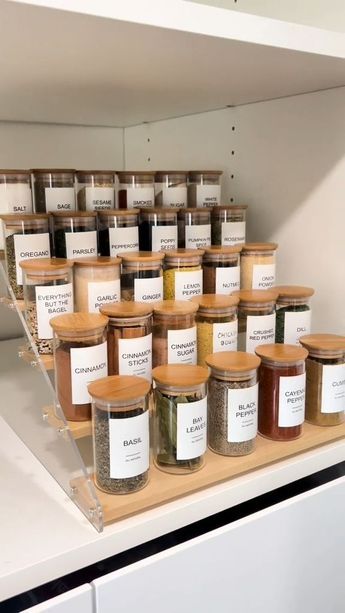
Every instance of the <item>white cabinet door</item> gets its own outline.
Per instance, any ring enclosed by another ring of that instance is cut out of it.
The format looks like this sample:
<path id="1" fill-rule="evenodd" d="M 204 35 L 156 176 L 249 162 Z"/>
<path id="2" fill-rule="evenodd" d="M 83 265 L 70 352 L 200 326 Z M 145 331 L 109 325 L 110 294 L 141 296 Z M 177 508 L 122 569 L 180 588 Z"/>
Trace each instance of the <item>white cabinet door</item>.
<path id="1" fill-rule="evenodd" d="M 42 603 L 25 610 L 29 613 L 41 613 L 45 612 L 54 613 L 93 613 L 94 609 L 93 605 L 92 592 L 92 587 L 88 584 L 79 587 Z"/>
<path id="2" fill-rule="evenodd" d="M 345 613 L 345 477 L 255 514 L 103 577 L 94 581 L 97 613 L 125 613 L 136 611 L 147 613 L 287 613 Z"/>

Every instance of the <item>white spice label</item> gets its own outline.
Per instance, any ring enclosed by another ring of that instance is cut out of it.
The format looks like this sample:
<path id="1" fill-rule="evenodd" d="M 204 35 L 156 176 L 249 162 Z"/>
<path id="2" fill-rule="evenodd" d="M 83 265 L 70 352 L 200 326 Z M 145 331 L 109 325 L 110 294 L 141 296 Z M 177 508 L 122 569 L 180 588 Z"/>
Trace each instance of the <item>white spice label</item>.
<path id="1" fill-rule="evenodd" d="M 235 266 L 231 267 L 216 267 L 216 294 L 224 294 L 228 295 L 236 291 L 240 290 L 240 266 Z"/>
<path id="2" fill-rule="evenodd" d="M 168 330 L 168 364 L 188 364 L 197 365 L 197 334 L 196 325 L 188 329 L 176 330 Z"/>
<path id="3" fill-rule="evenodd" d="M 36 286 L 35 289 L 36 303 L 37 323 L 38 339 L 53 339 L 53 331 L 49 323 L 51 318 L 57 315 L 68 313 L 73 313 L 73 287 L 72 283 L 68 283 L 49 287 L 45 286 Z"/>
<path id="4" fill-rule="evenodd" d="M 127 194 L 127 209 L 138 208 L 149 208 L 154 207 L 154 186 L 151 187 L 147 187 L 139 188 L 141 187 L 133 188 L 126 188 Z"/>
<path id="5" fill-rule="evenodd" d="M 120 279 L 115 280 L 99 282 L 88 282 L 88 310 L 90 313 L 95 312 L 99 312 L 99 308 L 104 305 L 109 303 L 120 302 L 121 298 Z"/>
<path id="6" fill-rule="evenodd" d="M 141 302 L 146 302 L 151 303 L 158 302 L 163 300 L 163 277 L 161 276 L 159 277 L 150 278 L 142 279 L 134 279 L 134 301 Z"/>
<path id="7" fill-rule="evenodd" d="M 311 324 L 311 310 L 305 310 L 307 311 L 285 312 L 284 317 L 284 344 L 294 344 L 299 345 L 299 339 L 301 336 L 310 334 Z"/>
<path id="8" fill-rule="evenodd" d="M 256 437 L 257 433 L 258 415 L 258 383 L 253 386 L 242 389 L 228 389 L 228 409 L 227 442 L 238 443 L 248 441 Z"/>
<path id="9" fill-rule="evenodd" d="M 95 380 L 100 379 L 107 376 L 108 367 L 107 364 L 107 341 L 99 345 L 82 348 L 71 348 L 70 352 L 71 356 L 71 372 L 72 394 L 72 404 L 86 404 L 92 401 L 87 389 L 88 384 Z"/>
<path id="10" fill-rule="evenodd" d="M 180 208 L 187 207 L 187 186 L 177 187 L 170 187 L 162 186 L 163 203 L 163 207 Z"/>
<path id="11" fill-rule="evenodd" d="M 109 455 L 110 465 L 109 470 L 110 478 L 116 479 L 129 478 L 139 475 L 147 471 L 149 467 L 149 412 L 147 411 L 142 414 L 134 417 L 119 419 L 109 419 Z"/>
<path id="12" fill-rule="evenodd" d="M 0 208 L 1 212 L 16 213 L 28 213 L 32 211 L 32 199 L 30 185 L 22 184 L 0 184 Z"/>
<path id="13" fill-rule="evenodd" d="M 162 251 L 176 249 L 177 247 L 177 226 L 170 225 L 172 226 L 152 226 L 152 251 Z"/>
<path id="14" fill-rule="evenodd" d="M 211 224 L 206 224 L 202 225 L 185 225 L 185 247 L 188 249 L 196 249 L 206 247 L 211 245 Z"/>
<path id="15" fill-rule="evenodd" d="M 120 375 L 133 375 L 145 377 L 150 383 L 152 378 L 152 334 L 150 334 L 142 337 L 129 339 L 118 339 L 118 353 L 119 359 L 118 370 Z"/>
<path id="16" fill-rule="evenodd" d="M 114 188 L 110 187 L 85 187 L 85 193 L 86 211 L 95 211 L 107 209 L 113 209 L 115 205 L 115 193 Z"/>
<path id="17" fill-rule="evenodd" d="M 275 342 L 275 328 L 276 322 L 275 313 L 267 315 L 259 316 L 247 316 L 246 343 L 245 351 L 249 353 L 254 353 L 257 346 L 261 344 L 269 344 Z"/>
<path id="18" fill-rule="evenodd" d="M 196 207 L 205 207 L 216 206 L 220 204 L 221 190 L 221 185 L 196 185 Z"/>
<path id="19" fill-rule="evenodd" d="M 237 319 L 236 321 L 221 323 L 213 323 L 213 353 L 224 351 L 237 351 L 238 323 Z"/>
<path id="20" fill-rule="evenodd" d="M 69 259 L 78 259 L 90 257 L 97 256 L 97 235 L 96 231 L 88 231 L 84 232 L 65 232 L 66 248 L 66 257 Z"/>
<path id="21" fill-rule="evenodd" d="M 23 284 L 22 275 L 22 270 L 19 264 L 22 260 L 31 259 L 50 258 L 50 250 L 49 233 L 42 233 L 38 234 L 28 234 L 24 235 L 14 234 L 14 243 L 16 267 L 16 277 L 18 286 Z"/>
<path id="22" fill-rule="evenodd" d="M 203 274 L 202 270 L 195 270 L 190 272 L 186 271 L 179 271 L 175 272 L 175 300 L 188 300 L 194 296 L 201 295 L 203 292 Z"/>
<path id="23" fill-rule="evenodd" d="M 279 377 L 279 404 L 278 427 L 293 427 L 303 424 L 305 413 L 305 391 L 306 375 L 304 372 L 303 374 L 294 376 L 283 376 Z"/>
<path id="24" fill-rule="evenodd" d="M 132 227 L 109 228 L 109 234 L 110 256 L 116 256 L 122 252 L 135 252 L 139 251 L 139 245 L 138 226 Z"/>
<path id="25" fill-rule="evenodd" d="M 207 432 L 207 396 L 199 401 L 184 403 L 177 403 L 177 443 L 176 456 L 177 460 L 189 460 L 200 456 L 204 454 L 206 450 Z"/>
<path id="26" fill-rule="evenodd" d="M 73 187 L 49 187 L 45 188 L 46 212 L 63 211 L 69 210 L 74 212 L 75 208 L 75 192 Z"/>
<path id="27" fill-rule="evenodd" d="M 333 413 L 345 411 L 345 364 L 340 364 L 338 365 L 323 365 L 322 372 L 321 408 L 321 413 Z"/>
<path id="28" fill-rule="evenodd" d="M 253 267 L 252 285 L 252 289 L 267 289 L 273 287 L 275 284 L 275 264 L 266 264 L 260 265 L 254 264 Z"/>
<path id="29" fill-rule="evenodd" d="M 221 242 L 222 246 L 232 246 L 241 244 L 245 243 L 246 229 L 246 222 L 222 222 L 221 227 Z"/>

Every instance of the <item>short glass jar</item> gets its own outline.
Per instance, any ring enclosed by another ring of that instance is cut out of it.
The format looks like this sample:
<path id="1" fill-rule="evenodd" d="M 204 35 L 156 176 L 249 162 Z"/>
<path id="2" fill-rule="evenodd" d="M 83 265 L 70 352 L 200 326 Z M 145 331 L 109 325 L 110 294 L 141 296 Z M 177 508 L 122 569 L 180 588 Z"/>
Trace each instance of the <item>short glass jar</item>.
<path id="1" fill-rule="evenodd" d="M 166 253 L 164 263 L 164 300 L 189 300 L 192 296 L 197 296 L 203 293 L 203 283 L 202 260 L 204 251 L 200 250 L 177 249 Z"/>
<path id="2" fill-rule="evenodd" d="M 306 384 L 305 363 L 308 353 L 304 348 L 292 345 L 274 344 L 261 345 L 256 348 L 256 354 L 261 358 L 259 390 L 259 403 L 258 426 L 259 433 L 266 438 L 279 441 L 288 441 L 298 438 L 302 433 L 302 426 L 305 416 L 305 388 Z"/>
<path id="3" fill-rule="evenodd" d="M 241 352 L 229 352 L 225 351 L 207 356 L 206 363 L 210 369 L 210 376 L 208 384 L 208 444 L 211 450 L 222 455 L 231 456 L 243 456 L 254 452 L 257 433 L 258 411 L 258 369 L 260 365 L 260 360 L 257 356 Z"/>
<path id="4" fill-rule="evenodd" d="M 52 228 L 55 257 L 71 259 L 72 260 L 97 256 L 98 251 L 97 247 L 96 212 L 79 212 L 67 213 L 63 212 L 53 213 L 52 218 Z"/>
<path id="5" fill-rule="evenodd" d="M 221 191 L 220 178 L 223 173 L 220 171 L 205 171 L 190 171 L 188 174 L 188 207 L 198 207 L 202 208 L 207 207 L 212 207 L 220 205 L 221 199 Z"/>
<path id="6" fill-rule="evenodd" d="M 314 289 L 308 287 L 298 286 L 275 286 L 274 290 L 278 293 L 276 308 L 276 343 L 294 344 L 299 345 L 299 337 L 310 334 L 311 328 L 311 316 L 310 299 L 314 293 Z"/>
<path id="7" fill-rule="evenodd" d="M 136 208 L 131 210 L 103 210 L 98 213 L 98 238 L 100 255 L 113 257 L 125 252 L 135 252 L 139 251 L 139 215 L 140 211 Z"/>
<path id="8" fill-rule="evenodd" d="M 177 211 L 164 209 L 142 209 L 140 213 L 139 236 L 139 248 L 143 251 L 165 251 L 177 249 L 178 243 L 177 216 Z"/>
<path id="9" fill-rule="evenodd" d="M 103 305 L 110 303 L 119 302 L 121 299 L 120 272 L 121 258 L 99 257 L 81 259 L 75 261 L 74 270 L 75 310 L 81 312 L 97 313 Z"/>
<path id="10" fill-rule="evenodd" d="M 345 421 L 345 337 L 331 334 L 315 334 L 301 337 L 299 342 L 309 353 L 306 363 L 306 421 L 319 426 L 326 426 L 339 425 Z"/>
<path id="11" fill-rule="evenodd" d="M 191 299 L 198 307 L 198 311 L 196 316 L 197 328 L 197 344 L 198 364 L 201 366 L 206 366 L 205 360 L 207 355 L 225 351 L 237 351 L 238 320 L 237 319 L 237 306 L 240 299 L 236 296 L 226 296 L 211 294 L 205 294 Z"/>
<path id="12" fill-rule="evenodd" d="M 110 170 L 84 170 L 76 172 L 77 186 L 77 206 L 79 211 L 98 211 L 114 209 L 115 205 L 115 172 Z"/>
<path id="13" fill-rule="evenodd" d="M 199 306 L 189 301 L 169 300 L 165 300 L 154 306 L 153 317 L 153 367 L 168 364 L 197 364 L 197 332 L 195 318 L 195 314 Z"/>
<path id="14" fill-rule="evenodd" d="M 196 249 L 204 248 L 211 245 L 211 214 L 210 210 L 198 210 L 194 208 L 188 208 L 184 209 L 180 209 L 178 215 L 178 240 L 179 248 Z"/>
<path id="15" fill-rule="evenodd" d="M 207 446 L 207 382 L 209 375 L 207 369 L 199 366 L 176 364 L 159 366 L 153 369 L 153 379 L 155 384 L 154 395 L 155 410 L 154 415 L 154 460 L 157 467 L 166 472 L 176 474 L 193 473 L 204 466 L 204 457 Z"/>
<path id="16" fill-rule="evenodd" d="M 31 214 L 10 214 L 1 216 L 3 223 L 6 264 L 8 279 L 16 299 L 24 299 L 23 286 L 22 270 L 20 266 L 20 262 L 27 259 L 50 258 L 51 254 L 50 246 L 49 225 L 48 215 L 44 214 L 39 215 Z"/>
<path id="17" fill-rule="evenodd" d="M 106 377 L 108 373 L 107 358 L 107 352 L 106 329 L 108 318 L 103 315 L 95 313 L 73 313 L 54 317 L 49 321 L 54 333 L 54 354 L 56 394 L 67 420 L 76 421 L 84 421 L 91 418 L 91 401 L 87 387 L 92 381 Z"/>
<path id="18" fill-rule="evenodd" d="M 31 175 L 29 170 L 16 170 L 0 169 L 0 214 L 13 213 L 32 213 Z"/>
<path id="19" fill-rule="evenodd" d="M 147 171 L 126 171 L 122 172 L 118 172 L 117 174 L 119 181 L 118 191 L 119 205 L 119 209 L 148 208 L 153 208 L 155 201 L 154 189 L 155 181 L 155 172 Z"/>
<path id="20" fill-rule="evenodd" d="M 20 263 L 23 273 L 25 309 L 25 317 L 29 331 L 37 348 L 38 353 L 44 355 L 53 353 L 53 331 L 50 325 L 50 319 L 58 314 L 73 313 L 73 262 L 63 259 L 53 258 L 25 260 Z"/>
<path id="21" fill-rule="evenodd" d="M 125 301 L 130 301 L 151 303 L 160 302 L 163 298 L 163 269 L 162 264 L 164 257 L 164 252 L 140 251 L 136 253 L 121 253 L 122 264 L 121 287 L 121 299 Z"/>
<path id="22" fill-rule="evenodd" d="M 145 379 L 138 377 L 114 375 L 92 383 L 87 387 L 92 398 L 92 422 L 93 444 L 95 471 L 95 483 L 98 488 L 110 494 L 128 494 L 142 489 L 148 483 L 149 461 L 149 425 L 148 396 L 150 385 Z"/>
<path id="23" fill-rule="evenodd" d="M 101 313 L 105 315 L 109 318 L 107 337 L 108 345 L 108 371 L 109 375 L 132 375 L 143 377 L 151 383 L 152 379 L 152 315 L 153 307 L 152 305 L 135 302 L 121 302 L 113 304 L 107 304 L 101 308 Z"/>
<path id="24" fill-rule="evenodd" d="M 176 208 L 182 208 L 187 207 L 187 179 L 188 173 L 185 171 L 157 171 L 155 177 L 155 205 L 159 207 Z"/>
<path id="25" fill-rule="evenodd" d="M 40 213 L 60 211 L 70 212 L 75 210 L 75 170 L 71 169 L 33 169 L 34 205 L 36 213 Z"/>
<path id="26" fill-rule="evenodd" d="M 275 340 L 275 333 L 276 321 L 275 308 L 277 293 L 273 290 L 242 290 L 234 295 L 239 296 L 238 317 L 238 350 L 250 353 L 255 353 L 256 347 L 263 344 L 272 344 Z"/>
<path id="27" fill-rule="evenodd" d="M 203 290 L 205 294 L 223 294 L 228 295 L 240 289 L 240 256 L 241 246 L 226 247 L 218 246 L 212 246 L 206 247 L 203 259 Z"/>
<path id="28" fill-rule="evenodd" d="M 244 245 L 246 236 L 246 215 L 247 205 L 225 206 L 221 205 L 213 208 L 211 213 L 212 229 L 212 245 L 231 246 Z"/>
<path id="29" fill-rule="evenodd" d="M 241 257 L 241 289 L 269 289 L 275 285 L 276 264 L 275 263 L 275 252 L 278 246 L 276 243 L 247 243 L 242 246 Z"/>

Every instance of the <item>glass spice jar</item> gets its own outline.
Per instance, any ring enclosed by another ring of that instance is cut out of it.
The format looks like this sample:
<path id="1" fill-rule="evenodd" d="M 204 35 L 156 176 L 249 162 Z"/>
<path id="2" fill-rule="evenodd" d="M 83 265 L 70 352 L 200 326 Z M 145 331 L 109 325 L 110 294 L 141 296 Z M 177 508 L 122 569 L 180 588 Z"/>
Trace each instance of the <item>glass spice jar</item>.
<path id="1" fill-rule="evenodd" d="M 275 340 L 275 333 L 276 321 L 275 308 L 277 293 L 273 290 L 242 290 L 234 295 L 239 296 L 238 317 L 238 350 L 250 353 L 254 353 L 257 346 L 264 344 L 272 344 Z"/>
<path id="2" fill-rule="evenodd" d="M 118 172 L 117 174 L 119 181 L 118 191 L 119 203 L 119 209 L 150 208 L 154 207 L 155 198 L 154 193 L 154 189 L 155 173 L 150 171 L 126 171 L 122 172 Z"/>
<path id="3" fill-rule="evenodd" d="M 113 257 L 125 252 L 135 252 L 139 251 L 139 215 L 140 211 L 136 208 L 131 210 L 104 210 L 98 212 L 98 238 L 100 255 Z"/>
<path id="4" fill-rule="evenodd" d="M 7 213 L 32 213 L 31 175 L 29 170 L 16 170 L 0 169 L 0 213 L 6 214 Z"/>
<path id="5" fill-rule="evenodd" d="M 225 351 L 237 351 L 238 320 L 237 319 L 237 306 L 240 299 L 236 296 L 226 296 L 211 294 L 205 294 L 192 299 L 190 299 L 198 305 L 198 311 L 196 316 L 197 328 L 197 346 L 198 364 L 201 366 L 206 366 L 205 361 L 207 355 Z"/>
<path id="6" fill-rule="evenodd" d="M 205 362 L 210 368 L 210 376 L 208 384 L 208 444 L 211 450 L 222 455 L 231 456 L 242 456 L 254 452 L 257 433 L 258 411 L 258 369 L 260 365 L 260 360 L 257 356 L 242 352 L 225 352 L 208 355 Z"/>
<path id="7" fill-rule="evenodd" d="M 122 253 L 121 298 L 125 301 L 147 302 L 149 303 L 160 302 L 163 298 L 163 273 L 162 262 L 164 258 L 164 252 L 140 251 L 136 253 Z"/>
<path id="8" fill-rule="evenodd" d="M 187 207 L 187 179 L 188 173 L 185 171 L 157 171 L 155 177 L 155 205 L 159 207 L 178 208 L 182 208 Z"/>
<path id="9" fill-rule="evenodd" d="M 241 289 L 269 289 L 275 285 L 275 252 L 278 246 L 276 243 L 247 243 L 242 246 L 241 257 Z"/>
<path id="10" fill-rule="evenodd" d="M 96 212 L 79 212 L 68 213 L 62 212 L 53 213 L 52 218 L 52 228 L 55 256 L 60 258 L 77 259 L 97 256 L 97 243 L 96 216 Z"/>
<path id="11" fill-rule="evenodd" d="M 76 421 L 84 421 L 91 418 L 91 401 L 87 387 L 92 381 L 103 378 L 108 375 L 106 329 L 108 318 L 98 313 L 73 313 L 54 317 L 49 321 L 54 333 L 54 355 L 56 394 L 67 420 Z"/>
<path id="12" fill-rule="evenodd" d="M 287 441 L 295 439 L 301 436 L 305 413 L 305 386 L 306 382 L 305 367 L 305 361 L 308 353 L 304 348 L 293 345 L 273 344 L 261 345 L 256 348 L 256 354 L 262 359 L 260 368 L 258 430 L 261 435 L 270 439 L 280 441 Z"/>
<path id="13" fill-rule="evenodd" d="M 34 205 L 36 213 L 48 213 L 58 211 L 68 211 L 70 212 L 75 210 L 75 170 L 71 169 L 33 169 Z"/>
<path id="14" fill-rule="evenodd" d="M 212 246 L 206 247 L 203 259 L 203 290 L 205 294 L 223 294 L 228 295 L 240 289 L 240 256 L 241 246 L 224 247 L 220 246 Z"/>
<path id="15" fill-rule="evenodd" d="M 121 258 L 99 257 L 81 259 L 75 261 L 74 270 L 75 310 L 79 312 L 99 312 L 100 307 L 109 303 L 119 302 L 121 300 L 120 273 Z"/>
<path id="16" fill-rule="evenodd" d="M 77 202 L 78 210 L 83 211 L 98 211 L 110 209 L 114 209 L 115 205 L 115 172 L 110 170 L 84 170 L 76 172 L 77 186 Z"/>
<path id="17" fill-rule="evenodd" d="M 50 258 L 51 253 L 50 246 L 49 226 L 48 215 L 44 214 L 39 215 L 33 214 L 9 214 L 0 216 L 3 222 L 6 265 L 9 282 L 11 286 L 16 299 L 24 299 L 22 271 L 20 264 L 22 260 L 42 258 Z"/>
<path id="18" fill-rule="evenodd" d="M 211 214 L 210 210 L 198 210 L 194 208 L 188 208 L 184 209 L 180 209 L 178 213 L 178 244 L 179 248 L 196 249 L 204 248 L 211 245 Z"/>
<path id="19" fill-rule="evenodd" d="M 298 286 L 277 286 L 274 288 L 278 294 L 276 306 L 276 343 L 299 344 L 299 338 L 304 335 L 310 334 L 311 324 L 311 319 L 310 298 L 314 293 L 314 289 L 308 287 Z"/>
<path id="20" fill-rule="evenodd" d="M 345 337 L 331 334 L 315 334 L 301 337 L 299 342 L 309 353 L 306 363 L 306 420 L 318 426 L 326 426 L 339 425 L 345 421 Z"/>
<path id="21" fill-rule="evenodd" d="M 151 383 L 152 379 L 152 317 L 153 305 L 134 302 L 119 302 L 121 303 L 108 304 L 100 308 L 101 312 L 109 318 L 107 335 L 108 347 L 108 371 L 109 375 L 132 375 L 144 377 Z"/>
<path id="22" fill-rule="evenodd" d="M 188 207 L 211 207 L 218 206 L 221 201 L 221 191 L 220 178 L 223 173 L 220 171 L 207 171 L 190 171 L 188 175 Z"/>
<path id="23" fill-rule="evenodd" d="M 203 293 L 203 283 L 202 258 L 204 251 L 200 250 L 177 249 L 166 253 L 164 263 L 164 300 L 188 300 L 192 297 Z"/>
<path id="24" fill-rule="evenodd" d="M 53 354 L 53 331 L 50 325 L 50 319 L 58 314 L 73 313 L 73 262 L 63 259 L 54 258 L 23 260 L 20 264 L 23 271 L 25 310 L 25 317 L 29 331 L 35 343 L 39 354 Z"/>
<path id="25" fill-rule="evenodd" d="M 214 207 L 211 212 L 212 232 L 212 245 L 231 246 L 241 245 L 245 243 L 246 233 L 246 215 L 247 205 L 226 206 L 220 205 L 221 206 Z"/>
<path id="26" fill-rule="evenodd" d="M 177 249 L 178 244 L 177 219 L 177 211 L 164 209 L 142 209 L 140 213 L 139 236 L 139 249 L 145 251 L 165 251 Z"/>
<path id="27" fill-rule="evenodd" d="M 145 379 L 138 377 L 114 375 L 91 383 L 88 387 L 89 392 L 92 398 L 92 423 L 95 476 L 95 481 L 98 488 L 110 494 L 128 494 L 142 489 L 148 483 L 149 461 L 149 425 L 148 396 L 150 385 Z"/>
<path id="28" fill-rule="evenodd" d="M 155 410 L 154 415 L 154 460 L 157 467 L 166 472 L 176 474 L 191 473 L 203 467 L 204 463 L 204 457 L 207 445 L 207 382 L 209 374 L 207 369 L 199 366 L 179 364 L 158 366 L 153 371 L 153 379 L 155 384 L 154 395 Z"/>
<path id="29" fill-rule="evenodd" d="M 199 306 L 188 301 L 170 300 L 165 300 L 154 306 L 153 317 L 153 367 L 165 364 L 197 364 L 197 332 L 195 320 L 195 314 Z"/>

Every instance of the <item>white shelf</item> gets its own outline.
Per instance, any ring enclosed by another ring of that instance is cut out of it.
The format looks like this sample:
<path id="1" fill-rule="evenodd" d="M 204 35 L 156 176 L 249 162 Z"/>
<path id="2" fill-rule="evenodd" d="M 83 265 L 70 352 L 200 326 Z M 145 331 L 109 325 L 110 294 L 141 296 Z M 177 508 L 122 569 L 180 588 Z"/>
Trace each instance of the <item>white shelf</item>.
<path id="1" fill-rule="evenodd" d="M 220 108 L 341 86 L 345 84 L 345 35 L 309 27 L 182 1 L 140 0 L 113 1 L 107 0 L 68 0 L 30 1 L 0 0 L 0 53 L 7 61 L 2 63 L 0 109 L 0 120 L 117 126 L 121 127 Z"/>

